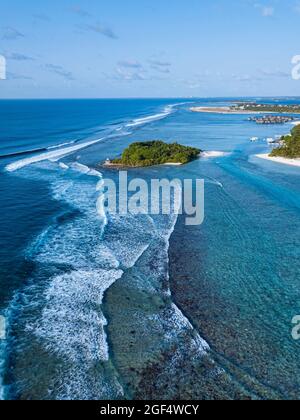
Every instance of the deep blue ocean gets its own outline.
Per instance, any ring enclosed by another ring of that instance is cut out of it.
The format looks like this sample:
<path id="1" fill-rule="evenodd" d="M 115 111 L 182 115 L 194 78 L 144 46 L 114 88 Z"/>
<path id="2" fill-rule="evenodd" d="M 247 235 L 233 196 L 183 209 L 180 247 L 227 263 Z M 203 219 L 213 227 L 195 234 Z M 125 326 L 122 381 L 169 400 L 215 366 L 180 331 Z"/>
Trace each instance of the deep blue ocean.
<path id="1" fill-rule="evenodd" d="M 0 341 L 0 399 L 241 399 L 300 398 L 300 343 L 292 338 L 292 318 L 300 313 L 300 168 L 266 161 L 255 156 L 271 150 L 266 139 L 288 133 L 293 125 L 260 126 L 249 121 L 247 115 L 232 115 L 191 113 L 190 107 L 196 105 L 206 106 L 227 105 L 234 100 L 220 99 L 58 100 L 0 101 L 0 314 L 6 318 L 6 340 Z M 181 167 L 158 167 L 131 170 L 128 177 L 151 178 L 205 179 L 205 222 L 200 226 L 186 227 L 183 216 L 108 215 L 96 208 L 99 193 L 96 186 L 105 176 L 117 180 L 119 172 L 99 166 L 107 158 L 117 157 L 132 142 L 158 139 L 198 147 L 206 151 L 225 152 L 222 156 L 203 158 Z M 260 101 L 274 103 L 300 103 L 298 99 L 274 98 Z M 260 138 L 254 143 L 250 141 L 251 136 Z"/>

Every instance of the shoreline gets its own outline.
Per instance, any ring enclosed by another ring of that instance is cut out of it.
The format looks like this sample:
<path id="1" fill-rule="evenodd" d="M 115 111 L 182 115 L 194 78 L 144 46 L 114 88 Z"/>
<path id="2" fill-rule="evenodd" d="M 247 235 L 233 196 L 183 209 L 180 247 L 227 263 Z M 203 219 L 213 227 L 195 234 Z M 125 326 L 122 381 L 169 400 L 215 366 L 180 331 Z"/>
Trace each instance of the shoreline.
<path id="1" fill-rule="evenodd" d="M 110 169 L 133 169 L 148 168 L 152 168 L 158 166 L 181 166 L 185 164 L 181 163 L 176 163 L 169 162 L 171 163 L 166 163 L 158 165 L 142 166 L 129 166 L 120 164 L 106 163 L 105 163 L 99 166 L 102 167 Z"/>
<path id="2" fill-rule="evenodd" d="M 173 162 L 169 162 L 161 164 L 148 166 L 128 166 L 120 164 L 109 163 L 105 162 L 105 163 L 99 165 L 99 167 L 110 169 L 115 169 L 119 170 L 126 169 L 131 169 L 150 168 L 164 166 L 170 166 L 177 167 L 185 165 L 194 161 L 202 158 L 204 159 L 222 157 L 228 156 L 231 152 L 217 151 L 203 151 L 199 154 L 198 158 L 191 161 L 187 163 Z"/>
<path id="3" fill-rule="evenodd" d="M 258 158 L 273 162 L 281 164 L 290 165 L 288 166 L 300 167 L 300 158 L 295 159 L 280 157 L 273 157 L 268 154 L 258 154 L 254 156 L 257 158 Z"/>
<path id="4" fill-rule="evenodd" d="M 261 115 L 276 114 L 279 112 L 273 111 L 256 111 L 238 110 L 234 110 L 230 107 L 191 107 L 190 110 L 191 112 L 200 113 L 211 113 L 215 114 L 232 115 Z M 299 115 L 299 113 L 287 112 L 281 112 L 278 114 L 283 115 L 288 115 L 292 114 L 295 115 Z"/>
<path id="5" fill-rule="evenodd" d="M 250 111 L 245 111 L 241 110 L 237 111 L 232 110 L 232 108 L 228 107 L 193 107 L 189 109 L 191 112 L 200 113 L 210 113 L 227 115 L 228 114 L 245 115 L 249 115 L 266 114 L 271 113 L 272 115 L 272 112 Z"/>

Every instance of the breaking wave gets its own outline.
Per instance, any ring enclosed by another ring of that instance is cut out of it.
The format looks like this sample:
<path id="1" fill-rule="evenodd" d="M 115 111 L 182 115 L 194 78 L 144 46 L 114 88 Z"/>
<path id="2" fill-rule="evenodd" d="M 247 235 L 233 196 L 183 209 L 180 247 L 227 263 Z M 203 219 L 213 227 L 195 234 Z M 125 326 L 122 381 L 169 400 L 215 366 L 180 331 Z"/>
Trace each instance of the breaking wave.
<path id="1" fill-rule="evenodd" d="M 179 206 L 179 197 L 174 197 L 173 213 L 168 216 L 128 215 L 122 216 L 106 214 L 103 203 L 99 202 L 99 192 L 96 187 L 103 174 L 78 162 L 67 164 L 58 161 L 62 157 L 101 141 L 100 139 L 45 153 L 15 162 L 7 166 L 6 170 L 11 172 L 19 170 L 18 175 L 37 180 L 44 180 L 50 183 L 54 199 L 65 204 L 66 209 L 31 245 L 27 251 L 27 259 L 33 262 L 35 268 L 25 288 L 17 293 L 12 301 L 8 311 L 13 333 L 19 339 L 8 342 L 8 351 L 15 362 L 12 371 L 15 393 L 23 398 L 46 399 L 118 399 L 124 396 L 124 391 L 117 372 L 111 359 L 106 329 L 107 320 L 103 311 L 103 299 L 107 290 L 126 275 L 141 260 L 155 258 L 155 265 L 145 265 L 142 270 L 141 287 L 153 289 L 153 293 L 171 297 L 170 289 L 162 286 L 163 281 L 168 281 L 168 255 L 169 239 L 175 227 Z M 144 329 L 153 324 L 165 341 L 175 342 L 182 330 L 192 331 L 193 327 L 176 306 L 168 304 L 160 316 L 155 318 L 144 316 Z M 196 348 L 201 356 L 210 348 L 199 335 L 194 334 Z M 146 123 L 170 114 L 173 110 L 172 105 L 162 114 L 142 119 L 138 123 Z M 35 369 L 33 374 L 30 359 L 35 354 Z"/>
<path id="2" fill-rule="evenodd" d="M 14 157 L 21 155 L 33 154 L 33 156 L 10 163 L 4 168 L 8 172 L 13 172 L 23 168 L 29 165 L 47 160 L 58 160 L 79 150 L 87 148 L 102 141 L 119 136 L 124 136 L 132 134 L 125 129 L 130 128 L 137 128 L 140 126 L 165 118 L 174 112 L 176 107 L 181 104 L 175 104 L 173 105 L 169 105 L 165 107 L 162 113 L 157 114 L 133 120 L 132 122 L 118 126 L 111 131 L 107 136 L 94 140 L 82 142 L 78 140 L 66 142 L 45 148 L 37 149 L 11 154 L 12 155 L 1 156 L 1 158 Z"/>
<path id="3" fill-rule="evenodd" d="M 76 151 L 86 148 L 102 141 L 104 139 L 100 139 L 91 141 L 68 147 L 56 150 L 33 156 L 25 159 L 19 160 L 10 164 L 5 167 L 6 171 L 11 172 L 21 169 L 31 164 L 40 162 L 48 160 L 57 160 L 63 157 L 73 153 Z"/>
<path id="4" fill-rule="evenodd" d="M 174 105 L 169 105 L 165 107 L 162 113 L 155 114 L 150 116 L 136 119 L 126 125 L 129 128 L 142 126 L 146 124 L 154 122 L 165 118 L 172 114 L 174 112 L 175 106 L 176 106 L 180 105 L 178 104 Z"/>

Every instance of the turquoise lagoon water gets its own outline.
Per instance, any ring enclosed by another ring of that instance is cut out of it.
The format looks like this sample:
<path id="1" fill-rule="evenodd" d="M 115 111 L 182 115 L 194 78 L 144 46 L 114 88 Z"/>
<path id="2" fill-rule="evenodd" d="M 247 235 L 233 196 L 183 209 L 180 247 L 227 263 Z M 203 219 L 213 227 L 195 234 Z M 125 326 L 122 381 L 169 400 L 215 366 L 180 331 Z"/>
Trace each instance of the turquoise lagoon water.
<path id="1" fill-rule="evenodd" d="M 1 205 L 0 238 L 0 312 L 6 317 L 7 339 L 1 342 L 1 397 L 7 399 L 233 399 L 300 398 L 300 346 L 292 337 L 292 318 L 300 313 L 299 270 L 300 194 L 299 169 L 262 160 L 254 157 L 269 150 L 265 138 L 287 133 L 292 126 L 258 126 L 248 121 L 245 115 L 196 114 L 189 111 L 190 103 L 202 105 L 228 104 L 228 99 L 179 100 L 26 101 L 1 101 L 0 174 Z M 201 226 L 187 227 L 183 216 L 112 216 L 96 210 L 99 195 L 95 185 L 105 177 L 118 178 L 118 173 L 98 166 L 105 158 L 117 156 L 130 142 L 151 139 L 175 141 L 210 151 L 224 151 L 226 156 L 199 160 L 182 167 L 166 167 L 131 170 L 128 177 L 153 178 L 205 179 L 205 221 Z M 260 137 L 256 144 L 249 141 L 252 136 Z"/>

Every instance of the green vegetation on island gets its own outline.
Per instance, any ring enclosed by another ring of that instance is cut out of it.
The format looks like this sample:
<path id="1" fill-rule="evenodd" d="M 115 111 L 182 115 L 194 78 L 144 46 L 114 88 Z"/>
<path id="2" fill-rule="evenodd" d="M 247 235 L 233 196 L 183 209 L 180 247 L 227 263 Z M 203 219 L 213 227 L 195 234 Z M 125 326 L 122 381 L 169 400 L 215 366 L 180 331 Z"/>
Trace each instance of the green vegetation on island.
<path id="1" fill-rule="evenodd" d="M 292 131 L 290 135 L 284 136 L 282 137 L 281 142 L 281 146 L 277 148 L 274 149 L 270 155 L 272 157 L 298 158 L 300 158 L 300 126 L 295 126 Z"/>
<path id="2" fill-rule="evenodd" d="M 291 113 L 296 114 L 300 113 L 300 106 L 298 105 L 290 104 L 286 105 L 280 104 L 273 105 L 275 104 L 269 104 L 247 103 L 240 103 L 230 108 L 234 111 L 256 112 L 260 112 L 283 113 Z"/>
<path id="3" fill-rule="evenodd" d="M 120 159 L 116 159 L 106 164 L 111 165 L 118 165 L 128 167 L 142 167 L 166 164 L 185 164 L 197 158 L 202 150 L 195 148 L 181 145 L 177 143 L 169 144 L 165 143 L 162 141 L 150 141 L 148 142 L 139 142 L 131 144 L 127 149 L 125 149 Z"/>

